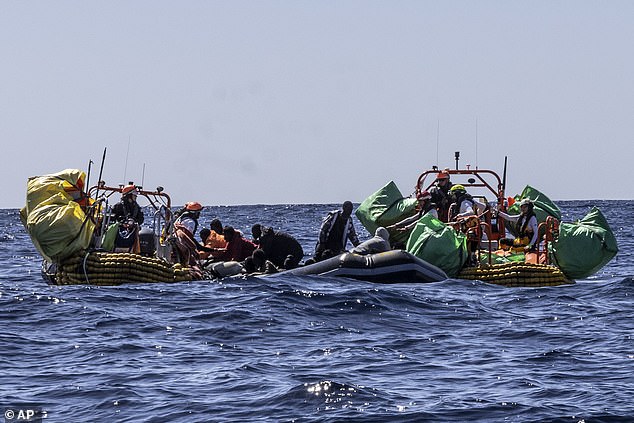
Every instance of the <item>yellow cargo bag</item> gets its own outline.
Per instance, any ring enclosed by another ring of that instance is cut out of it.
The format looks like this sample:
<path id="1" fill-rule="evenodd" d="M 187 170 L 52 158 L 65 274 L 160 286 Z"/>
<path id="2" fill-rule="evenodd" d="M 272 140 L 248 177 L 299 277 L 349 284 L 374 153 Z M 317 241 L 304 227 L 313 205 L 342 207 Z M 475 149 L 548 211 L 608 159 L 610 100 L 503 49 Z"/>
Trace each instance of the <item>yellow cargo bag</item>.
<path id="1" fill-rule="evenodd" d="M 85 173 L 75 169 L 67 169 L 54 174 L 28 178 L 27 187 L 26 206 L 20 210 L 20 217 L 35 246 L 42 256 L 49 261 L 56 262 L 77 252 L 89 247 L 96 226 L 86 215 L 78 201 L 85 200 L 83 192 Z"/>

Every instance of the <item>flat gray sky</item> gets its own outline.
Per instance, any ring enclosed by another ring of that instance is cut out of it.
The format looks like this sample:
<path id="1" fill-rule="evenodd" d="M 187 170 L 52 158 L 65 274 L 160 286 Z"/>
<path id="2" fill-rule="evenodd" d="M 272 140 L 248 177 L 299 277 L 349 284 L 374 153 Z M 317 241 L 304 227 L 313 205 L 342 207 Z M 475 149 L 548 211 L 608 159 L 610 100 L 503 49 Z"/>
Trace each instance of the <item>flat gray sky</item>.
<path id="1" fill-rule="evenodd" d="M 453 151 L 461 151 L 462 163 L 501 171 L 505 155 L 509 161 L 507 194 L 515 195 L 528 183 L 554 199 L 633 199 L 631 162 L 634 136 L 634 1 L 352 1 L 156 1 L 16 1 L 0 0 L 0 129 L 3 190 L 0 208 L 24 206 L 27 177 L 72 168 L 87 170 L 89 159 L 94 161 L 92 181 L 96 181 L 103 148 L 109 149 L 102 178 L 112 185 L 132 180 L 140 184 L 145 163 L 144 187 L 164 186 L 176 205 L 192 200 L 207 204 L 338 203 L 348 199 L 358 203 L 392 179 L 406 195 L 412 192 L 418 173 L 432 165 L 454 166 Z"/>

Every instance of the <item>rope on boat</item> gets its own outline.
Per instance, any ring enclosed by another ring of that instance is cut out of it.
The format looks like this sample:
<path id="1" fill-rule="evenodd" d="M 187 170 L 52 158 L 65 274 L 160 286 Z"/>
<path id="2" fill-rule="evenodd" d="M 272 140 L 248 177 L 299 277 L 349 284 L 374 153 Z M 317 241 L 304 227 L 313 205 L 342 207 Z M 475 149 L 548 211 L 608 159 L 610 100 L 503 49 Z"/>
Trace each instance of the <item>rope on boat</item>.
<path id="1" fill-rule="evenodd" d="M 180 264 L 172 265 L 160 259 L 128 253 L 84 252 L 86 253 L 67 258 L 59 262 L 56 275 L 56 284 L 61 285 L 89 284 L 94 285 L 118 285 L 124 283 L 149 283 L 190 281 L 195 279 L 190 268 L 181 266 Z"/>
<path id="2" fill-rule="evenodd" d="M 551 265 L 539 264 L 532 264 L 520 262 L 509 263 L 490 265 L 483 265 L 476 267 L 464 268 L 458 276 L 459 279 L 474 280 L 478 280 L 499 285 L 510 287 L 531 287 L 554 286 L 574 283 L 574 281 L 567 279 L 560 269 Z"/>
<path id="3" fill-rule="evenodd" d="M 87 267 L 86 262 L 87 264 L 88 257 L 90 253 L 87 251 L 84 258 L 82 267 L 85 277 L 86 284 L 90 284 L 88 274 Z"/>

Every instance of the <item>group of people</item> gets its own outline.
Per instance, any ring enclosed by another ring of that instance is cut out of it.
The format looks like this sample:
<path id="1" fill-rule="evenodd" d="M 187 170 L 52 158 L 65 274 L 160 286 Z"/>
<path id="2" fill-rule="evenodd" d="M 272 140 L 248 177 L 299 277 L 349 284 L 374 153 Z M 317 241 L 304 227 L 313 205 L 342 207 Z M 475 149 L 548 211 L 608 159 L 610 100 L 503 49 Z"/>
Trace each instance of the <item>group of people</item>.
<path id="1" fill-rule="evenodd" d="M 231 226 L 223 226 L 219 219 L 213 219 L 208 226 L 199 230 L 199 219 L 204 206 L 197 202 L 187 202 L 184 207 L 176 212 L 173 224 L 173 233 L 169 239 L 173 246 L 172 252 L 174 261 L 185 265 L 210 269 L 218 276 L 240 273 L 273 273 L 299 266 L 305 256 L 300 243 L 291 234 L 255 223 L 251 229 L 252 239 L 247 239 L 243 233 Z M 463 185 L 451 183 L 448 171 L 440 171 L 431 189 L 417 193 L 417 213 L 385 228 L 379 227 L 372 238 L 360 243 L 352 219 L 353 203 L 345 200 L 340 209 L 329 212 L 322 221 L 314 254 L 304 264 L 324 260 L 347 251 L 348 241 L 353 245 L 351 252 L 359 254 L 372 254 L 400 247 L 390 243 L 389 231 L 410 231 L 422 216 L 428 214 L 448 224 L 460 224 L 467 235 L 471 255 L 478 247 L 479 239 L 468 236 L 479 223 L 479 217 L 487 210 L 487 206 L 469 195 Z M 116 246 L 137 253 L 139 227 L 144 221 L 143 211 L 136 201 L 138 190 L 132 185 L 123 188 L 121 201 L 113 207 L 112 213 L 120 228 Z M 503 212 L 498 213 L 502 218 L 515 223 L 519 234 L 514 243 L 532 251 L 536 247 L 538 234 L 537 223 L 532 201 L 525 199 L 520 203 L 521 213 L 517 215 L 509 215 Z M 200 241 L 195 238 L 198 233 Z"/>
<path id="2" fill-rule="evenodd" d="M 467 234 L 468 246 L 471 264 L 475 264 L 474 252 L 479 246 L 480 237 L 476 234 L 480 218 L 488 209 L 488 205 L 481 202 L 471 196 L 462 184 L 451 184 L 449 172 L 442 171 L 437 174 L 436 179 L 429 192 L 424 191 L 418 195 L 419 203 L 419 213 L 408 220 L 401 222 L 406 224 L 405 228 L 411 227 L 424 213 L 431 213 L 443 222 L 455 225 Z M 533 252 L 537 249 L 538 239 L 538 224 L 533 201 L 528 198 L 523 198 L 520 203 L 520 214 L 510 215 L 502 211 L 494 211 L 494 214 L 515 224 L 517 237 L 512 240 L 505 238 L 500 239 L 499 244 L 503 249 L 511 246 L 518 250 L 526 252 Z"/>

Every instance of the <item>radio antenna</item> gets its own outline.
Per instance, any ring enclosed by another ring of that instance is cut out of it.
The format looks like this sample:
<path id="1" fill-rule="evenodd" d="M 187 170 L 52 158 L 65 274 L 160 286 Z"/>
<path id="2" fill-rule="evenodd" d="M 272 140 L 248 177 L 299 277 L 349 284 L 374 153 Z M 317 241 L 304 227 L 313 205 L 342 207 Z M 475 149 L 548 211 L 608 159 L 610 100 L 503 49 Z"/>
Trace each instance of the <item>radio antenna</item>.
<path id="1" fill-rule="evenodd" d="M 124 173 L 123 181 L 125 184 L 127 173 L 127 169 L 129 153 L 131 140 L 131 137 L 129 136 L 128 144 L 127 149 L 125 162 Z"/>
<path id="2" fill-rule="evenodd" d="M 440 143 L 440 119 L 438 119 L 438 123 L 436 126 L 436 166 L 438 166 L 438 147 Z"/>
<path id="3" fill-rule="evenodd" d="M 476 116 L 475 125 L 475 168 L 478 169 L 478 120 Z"/>
<path id="4" fill-rule="evenodd" d="M 146 165 L 147 164 L 143 163 L 142 174 L 142 180 L 141 185 L 143 188 L 144 184 L 144 180 L 145 170 Z"/>

